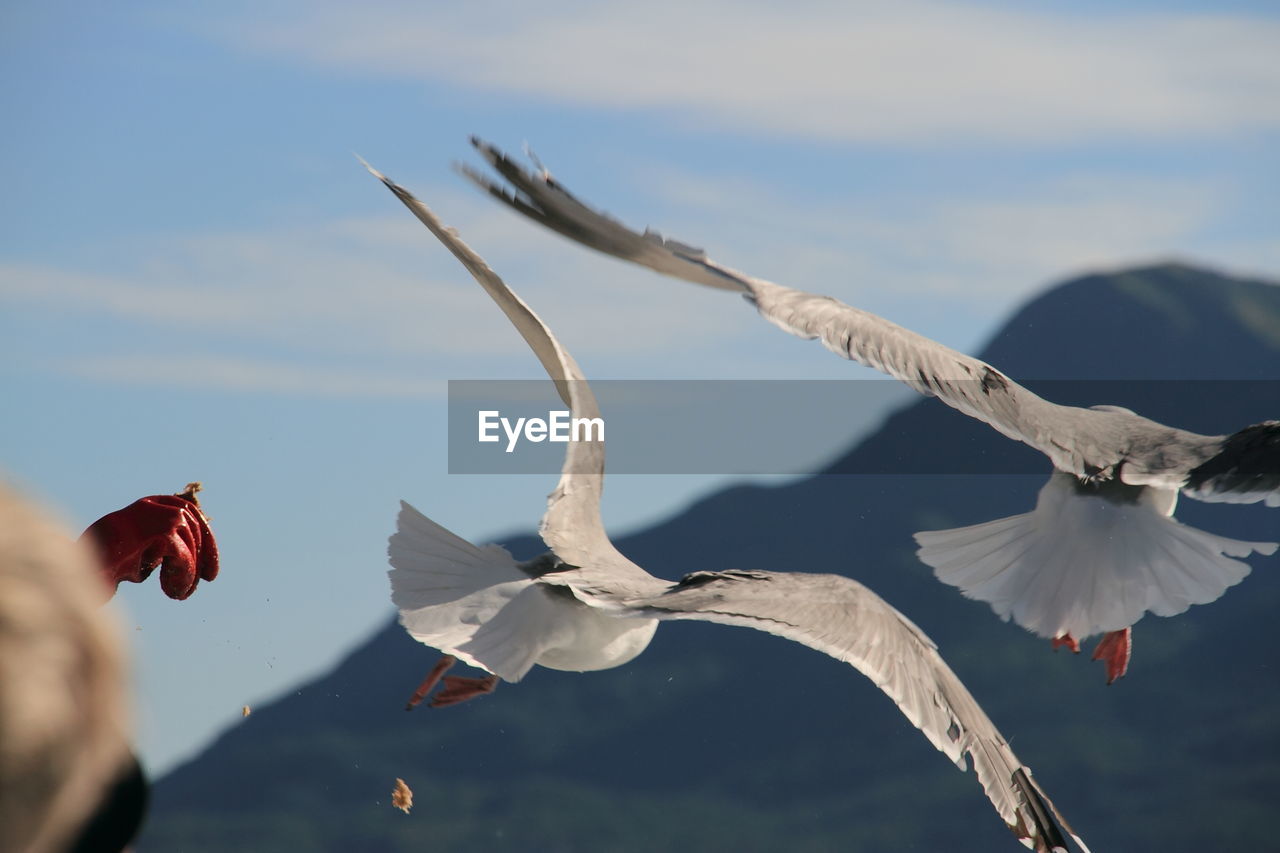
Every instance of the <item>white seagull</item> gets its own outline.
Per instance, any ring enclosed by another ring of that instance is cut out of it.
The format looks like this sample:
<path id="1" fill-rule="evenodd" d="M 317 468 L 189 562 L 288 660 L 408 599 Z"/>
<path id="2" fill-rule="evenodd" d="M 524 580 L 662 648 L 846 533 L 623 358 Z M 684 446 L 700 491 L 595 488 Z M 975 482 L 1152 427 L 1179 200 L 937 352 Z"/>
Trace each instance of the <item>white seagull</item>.
<path id="1" fill-rule="evenodd" d="M 804 339 L 817 338 L 834 353 L 881 371 L 1046 454 L 1056 469 L 1040 492 L 1033 512 L 967 527 L 915 534 L 920 559 L 933 568 L 937 577 L 1040 636 L 1079 651 L 1078 640 L 1103 632 L 1093 658 L 1106 660 L 1109 684 L 1126 672 L 1131 649 L 1131 626 L 1147 612 L 1168 617 L 1216 599 L 1250 572 L 1250 566 L 1235 558 L 1276 552 L 1277 543 L 1233 540 L 1184 525 L 1171 518 L 1180 492 L 1203 501 L 1280 505 L 1280 421 L 1261 422 L 1228 436 L 1205 436 L 1159 424 L 1118 406 L 1075 407 L 1053 404 L 1022 387 L 993 367 L 886 320 L 828 297 L 789 288 L 736 271 L 710 260 L 703 251 L 650 230 L 640 233 L 577 200 L 542 167 L 530 172 L 497 149 L 473 137 L 472 143 L 511 187 L 504 187 L 465 165 L 459 171 L 507 206 L 582 245 L 687 281 L 741 293 L 773 324 Z"/>
<path id="2" fill-rule="evenodd" d="M 603 526 L 599 510 L 604 474 L 604 441 L 573 441 L 568 446 L 558 486 L 550 495 L 539 533 L 551 551 L 521 564 L 499 545 L 477 547 L 445 530 L 404 502 L 389 547 L 392 596 L 403 625 L 414 638 L 447 654 L 421 689 L 423 695 L 457 657 L 492 674 L 489 679 L 446 678 L 442 704 L 452 704 L 491 689 L 497 678 L 516 683 L 536 664 L 557 670 L 592 671 L 623 665 L 646 649 L 661 619 L 695 619 L 754 628 L 794 640 L 852 665 L 879 686 L 932 744 L 965 770 L 967 752 L 986 794 L 1005 823 L 1029 849 L 1066 852 L 1068 847 L 1058 823 L 1085 849 L 969 692 L 942 660 L 933 642 L 912 622 L 864 586 L 843 576 L 755 571 L 694 572 L 674 583 L 651 576 L 616 550 Z M 464 265 L 508 317 L 542 363 L 574 418 L 599 418 L 597 402 L 579 367 L 538 316 L 467 246 L 419 200 L 365 164 Z"/>

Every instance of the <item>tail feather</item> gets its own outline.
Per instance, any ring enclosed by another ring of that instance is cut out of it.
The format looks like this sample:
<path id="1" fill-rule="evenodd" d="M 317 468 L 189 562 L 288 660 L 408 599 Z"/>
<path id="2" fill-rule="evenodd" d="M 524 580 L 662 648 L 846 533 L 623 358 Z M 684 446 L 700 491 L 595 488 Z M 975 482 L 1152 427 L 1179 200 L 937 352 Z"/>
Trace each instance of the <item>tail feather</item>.
<path id="1" fill-rule="evenodd" d="M 399 610 L 401 623 L 414 638 L 510 681 L 517 681 L 528 671 L 545 646 L 536 632 L 545 596 L 507 551 L 496 545 L 477 547 L 425 517 L 411 505 L 402 501 L 395 534 L 389 540 L 392 600 Z"/>
<path id="2" fill-rule="evenodd" d="M 466 570 L 491 566 L 496 569 L 504 562 L 516 563 L 506 550 L 496 545 L 477 547 L 432 521 L 403 500 L 397 521 L 397 532 L 389 541 L 389 553 L 394 567 L 399 562 L 411 562 L 415 559 L 432 559 L 450 562 L 458 567 L 458 574 L 467 574 Z M 525 576 L 519 572 L 498 572 L 501 576 L 511 579 Z"/>
<path id="3" fill-rule="evenodd" d="M 477 628 L 468 641 L 457 646 L 452 652 L 463 660 L 498 674 L 508 681 L 519 681 L 532 667 L 546 650 L 571 639 L 572 626 L 562 615 L 563 603 L 555 601 L 541 586 L 531 583 L 522 589 L 492 618 Z"/>
<path id="4" fill-rule="evenodd" d="M 946 569 L 951 575 L 951 583 L 967 587 L 987 581 L 1021 558 L 1033 543 L 1034 529 L 1024 523 L 1026 515 L 1018 515 L 968 527 L 946 531 L 917 533 L 916 538 L 922 549 L 943 546 L 938 552 L 938 563 L 929 563 L 940 570 Z"/>
<path id="5" fill-rule="evenodd" d="M 1192 605 L 1212 602 L 1249 573 L 1250 567 L 1234 557 L 1274 553 L 1275 543 L 1239 541 L 1184 525 L 1168 515 L 1173 506 L 1154 493 L 1133 501 L 1118 501 L 1078 491 L 1073 477 L 1057 471 L 1043 489 L 1033 512 L 962 528 L 917 533 L 918 554 L 940 580 L 959 588 L 968 597 L 988 602 L 998 614 L 1048 638 L 1068 633 L 1078 638 L 1129 627 L 1148 611 L 1164 617 L 1181 613 Z"/>

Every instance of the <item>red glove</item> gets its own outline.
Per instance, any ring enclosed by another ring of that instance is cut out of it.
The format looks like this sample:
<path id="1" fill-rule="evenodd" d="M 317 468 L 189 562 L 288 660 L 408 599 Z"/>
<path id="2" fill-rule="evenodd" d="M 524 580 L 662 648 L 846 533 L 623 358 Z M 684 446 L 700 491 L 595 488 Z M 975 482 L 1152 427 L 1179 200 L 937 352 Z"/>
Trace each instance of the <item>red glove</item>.
<path id="1" fill-rule="evenodd" d="M 217 547 L 211 529 L 195 498 L 198 484 L 191 484 L 183 495 L 156 495 L 145 497 L 120 510 L 107 514 L 90 525 L 81 537 L 95 547 L 112 595 L 122 581 L 141 583 L 160 565 L 160 586 L 170 598 L 181 600 L 191 596 L 200 578 L 210 582 L 217 576 L 219 567 Z"/>

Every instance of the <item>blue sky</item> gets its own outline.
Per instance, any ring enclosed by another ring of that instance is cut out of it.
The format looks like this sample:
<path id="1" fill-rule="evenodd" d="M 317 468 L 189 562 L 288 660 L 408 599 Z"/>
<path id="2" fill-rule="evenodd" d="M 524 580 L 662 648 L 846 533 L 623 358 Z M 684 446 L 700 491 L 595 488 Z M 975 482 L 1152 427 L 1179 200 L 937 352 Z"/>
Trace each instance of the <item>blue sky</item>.
<path id="1" fill-rule="evenodd" d="M 477 194 L 450 170 L 474 133 L 515 151 L 526 141 L 575 193 L 637 226 L 651 224 L 751 273 L 844 299 L 964 350 L 976 349 L 1011 309 L 1047 285 L 1079 273 L 1177 257 L 1244 274 L 1279 275 L 1280 17 L 1272 3 L 1008 3 L 862 2 L 598 4 L 553 0 L 532 6 L 514 3 L 8 3 L 0 14 L 5 212 L 0 236 L 1 468 L 80 529 L 102 513 L 198 478 L 223 551 L 223 576 L 178 605 L 152 585 L 124 588 L 115 603 L 135 648 L 140 750 L 154 772 L 172 765 L 252 706 L 323 670 L 389 616 L 384 547 L 401 497 L 466 537 L 482 539 L 535 525 L 554 477 L 448 476 L 444 434 L 446 380 L 538 378 L 540 370 L 517 335 L 457 265 L 350 156 L 356 151 L 432 205 L 545 317 L 592 378 L 840 379 L 872 375 L 767 327 L 733 298 L 632 270 L 541 233 Z M 727 478 L 632 475 L 611 478 L 605 519 L 617 533 L 669 514 Z M 884 412 L 851 414 L 849 437 Z"/>

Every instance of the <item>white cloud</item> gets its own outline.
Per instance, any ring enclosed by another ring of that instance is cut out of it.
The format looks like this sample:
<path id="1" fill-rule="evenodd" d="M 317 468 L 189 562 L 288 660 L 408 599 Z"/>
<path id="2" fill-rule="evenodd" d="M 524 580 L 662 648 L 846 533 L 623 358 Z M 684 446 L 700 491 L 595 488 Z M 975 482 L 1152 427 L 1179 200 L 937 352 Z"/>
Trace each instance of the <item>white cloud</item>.
<path id="1" fill-rule="evenodd" d="M 416 394 L 449 377 L 540 377 L 540 368 L 519 336 L 463 269 L 407 212 L 387 218 L 336 221 L 302 231 L 200 234 L 137 241 L 91 271 L 0 261 L 0 303 L 13 318 L 30 311 L 53 329 L 68 328 L 72 317 L 92 318 L 92 328 L 73 343 L 76 351 L 94 353 L 71 361 L 51 339 L 35 344 L 43 367 L 101 379 L 166 385 L 197 381 L 222 388 L 330 394 Z M 600 261 L 571 250 L 478 195 L 443 193 L 439 207 L 467 240 L 529 301 L 584 364 L 597 355 L 633 362 L 640 373 L 679 364 L 680 353 L 734 333 L 734 324 L 717 311 L 671 310 L 708 297 L 692 288 L 656 298 L 648 277 L 617 265 L 606 277 L 647 279 L 639 286 L 602 286 Z M 170 346 L 163 362 L 152 357 L 160 339 Z M 358 370 L 334 369 L 335 361 L 367 366 Z"/>
<path id="2" fill-rule="evenodd" d="M 1033 197 L 943 203 L 931 217 L 942 254 L 959 266 L 998 266 L 1018 274 L 1056 275 L 1174 254 L 1224 207 L 1224 193 L 1205 182 L 1112 177 L 1104 180 L 1095 178 L 1055 180 L 1038 189 Z"/>
<path id="3" fill-rule="evenodd" d="M 718 180 L 663 169 L 646 175 L 646 184 L 670 203 L 697 211 L 686 221 L 704 220 L 709 228 L 697 234 L 683 227 L 669 229 L 670 236 L 703 246 L 716 261 L 799 288 L 827 293 L 863 305 L 927 297 L 982 302 L 1004 311 L 1010 301 L 1064 275 L 1140 263 L 1186 253 L 1186 248 L 1229 209 L 1229 192 L 1216 182 L 1196 179 L 1157 180 L 1115 175 L 1085 175 L 1056 177 L 1000 194 L 886 200 L 883 196 L 817 202 L 787 194 L 766 183 L 741 179 Z M 1235 255 L 1233 265 L 1262 260 Z M 593 200 L 572 186 L 580 199 Z"/>
<path id="4" fill-rule="evenodd" d="M 445 386 L 442 381 L 291 363 L 273 363 L 260 359 L 244 359 L 231 357 L 166 354 L 162 358 L 154 355 L 110 356 L 67 360 L 54 366 L 61 372 L 107 382 L 187 389 L 207 389 L 330 396 L 391 396 L 444 397 Z"/>
<path id="5" fill-rule="evenodd" d="M 642 4 L 476 2 L 449 4 L 383 1 L 370 4 L 305 3 L 292 15 L 261 16 L 256 7 L 201 27 L 243 48 L 322 66 L 536 97 L 599 108 L 653 111 L 689 122 L 768 134 L 843 141 L 898 142 L 937 146 L 975 140 L 1000 143 L 1071 142 L 1118 136 L 1197 136 L 1225 134 L 1280 125 L 1280 64 L 1273 59 L 1280 41 L 1280 20 L 1242 15 L 1124 14 L 1049 12 L 934 0 L 872 0 L 844 3 L 822 0 L 787 3 L 655 0 Z"/>

